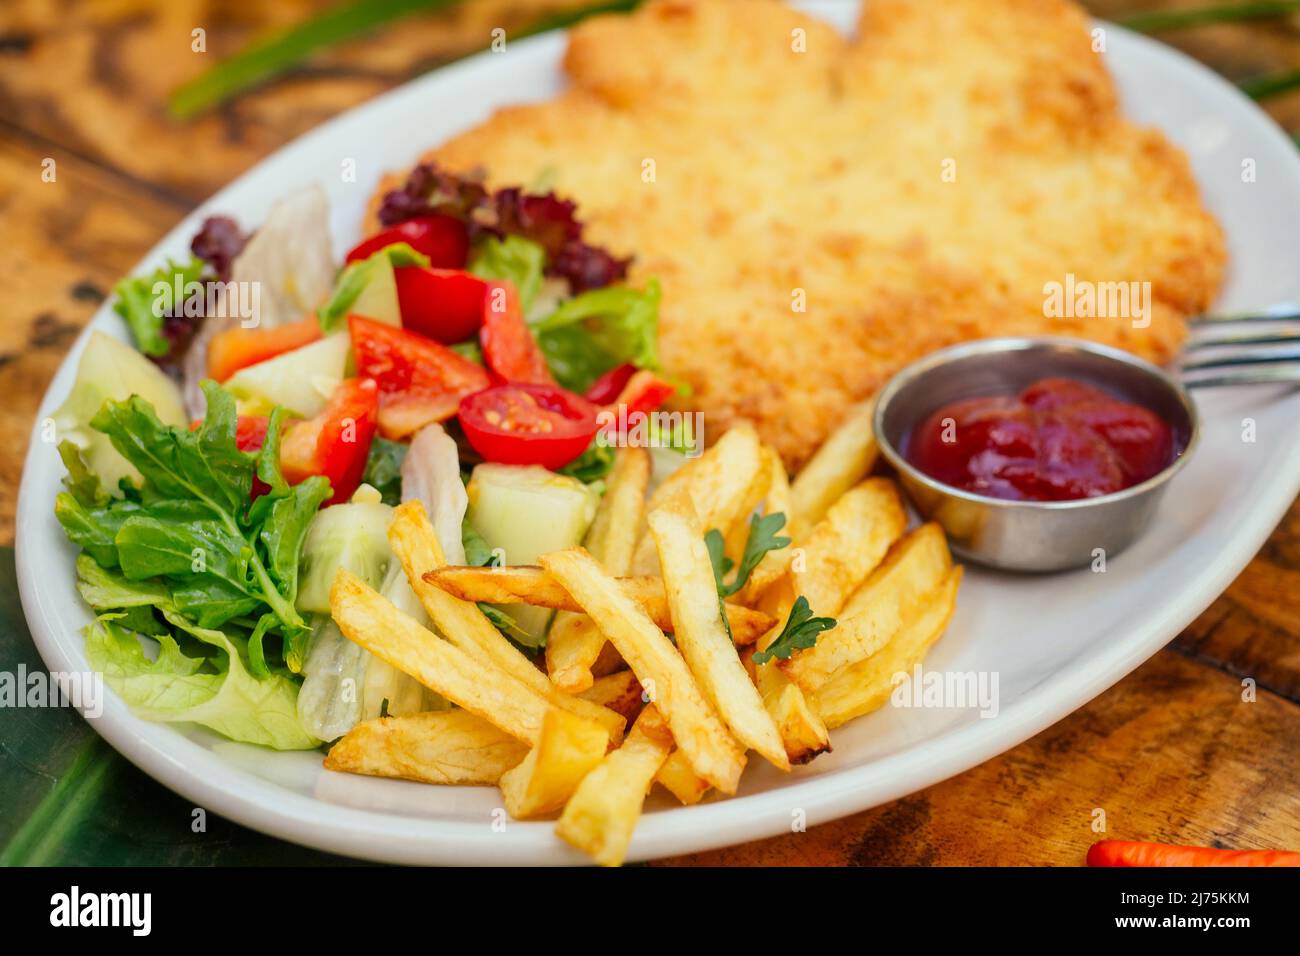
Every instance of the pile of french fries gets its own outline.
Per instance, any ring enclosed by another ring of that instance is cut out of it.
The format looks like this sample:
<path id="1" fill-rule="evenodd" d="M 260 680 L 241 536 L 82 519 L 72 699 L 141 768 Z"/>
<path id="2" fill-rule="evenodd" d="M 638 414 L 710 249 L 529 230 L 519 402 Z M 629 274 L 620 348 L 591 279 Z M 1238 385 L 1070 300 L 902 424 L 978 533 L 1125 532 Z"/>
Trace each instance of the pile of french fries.
<path id="1" fill-rule="evenodd" d="M 622 863 L 647 794 L 656 781 L 687 805 L 713 791 L 735 794 L 750 750 L 785 772 L 832 748 L 829 731 L 886 703 L 898 672 L 909 672 L 946 629 L 961 578 L 940 528 L 930 523 L 910 531 L 899 491 L 891 480 L 869 476 L 876 458 L 869 402 L 855 411 L 791 483 L 778 457 L 745 425 L 736 426 L 648 494 L 652 464 L 645 448 L 621 448 L 584 547 L 543 555 L 539 567 L 448 567 L 422 505 L 412 501 L 397 508 L 388 538 L 435 630 L 424 628 L 346 570 L 339 570 L 331 595 L 332 614 L 346 636 L 455 704 L 455 709 L 367 721 L 335 743 L 324 764 L 333 770 L 456 785 L 497 785 L 512 818 L 558 816 L 556 834 L 604 866 Z M 790 543 L 766 553 L 735 593 L 722 602 L 705 535 L 717 528 L 729 558 L 739 562 L 754 515 L 784 514 Z M 556 609 L 545 652 L 545 673 L 482 614 L 477 603 L 524 603 Z M 815 615 L 835 618 L 811 645 L 768 654 L 801 596 Z"/>

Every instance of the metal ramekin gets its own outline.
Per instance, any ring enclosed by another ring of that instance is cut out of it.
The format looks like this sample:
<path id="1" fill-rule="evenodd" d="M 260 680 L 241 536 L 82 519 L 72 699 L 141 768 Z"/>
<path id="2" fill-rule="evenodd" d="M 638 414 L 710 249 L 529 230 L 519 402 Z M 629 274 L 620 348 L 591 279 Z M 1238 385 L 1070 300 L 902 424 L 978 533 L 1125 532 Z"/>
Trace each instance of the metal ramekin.
<path id="1" fill-rule="evenodd" d="M 953 551 L 964 559 L 1006 570 L 1040 572 L 1062 570 L 1092 563 L 1100 553 L 1111 558 L 1133 542 L 1149 525 L 1165 487 L 1190 456 L 1198 441 L 1198 413 L 1184 388 L 1160 368 L 1117 349 L 1069 338 L 1031 337 L 977 340 L 933 353 L 898 372 L 878 396 L 873 425 L 881 453 L 897 471 L 903 486 L 922 517 L 938 522 L 948 534 Z M 958 400 L 990 395 L 1013 394 L 1043 377 L 1075 378 L 1158 413 L 1172 427 L 1177 456 L 1164 470 L 1141 484 L 1104 496 L 1059 502 L 1013 501 L 984 496 L 943 484 L 913 467 L 900 452 L 907 434 L 938 408 Z"/>

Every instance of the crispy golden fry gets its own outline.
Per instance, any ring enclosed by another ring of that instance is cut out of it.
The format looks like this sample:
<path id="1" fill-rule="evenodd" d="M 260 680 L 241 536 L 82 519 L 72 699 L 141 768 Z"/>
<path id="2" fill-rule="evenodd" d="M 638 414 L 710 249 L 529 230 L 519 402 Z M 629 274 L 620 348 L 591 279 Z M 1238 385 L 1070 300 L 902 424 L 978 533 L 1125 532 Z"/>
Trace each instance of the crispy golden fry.
<path id="1" fill-rule="evenodd" d="M 781 735 L 790 764 L 805 764 L 821 753 L 831 751 L 831 745 L 827 725 L 809 703 L 800 689 L 790 681 L 773 660 L 756 667 L 756 683 L 766 709 Z"/>
<path id="2" fill-rule="evenodd" d="M 845 493 L 869 474 L 878 456 L 878 449 L 873 428 L 874 398 L 853 406 L 847 412 L 839 426 L 834 430 L 794 479 L 790 489 L 793 512 L 789 527 L 796 540 L 806 534 L 824 517 L 831 506 Z"/>
<path id="3" fill-rule="evenodd" d="M 877 709 L 888 700 L 894 688 L 894 675 L 911 671 L 944 632 L 955 608 L 957 593 L 962 573 L 962 567 L 954 567 L 939 587 L 921 602 L 921 609 L 885 647 L 873 655 L 841 669 L 808 700 L 830 727 L 837 727 L 852 719 Z"/>
<path id="4" fill-rule="evenodd" d="M 760 446 L 760 467 L 754 475 L 736 516 L 727 527 L 718 529 L 723 532 L 726 556 L 737 563 L 741 560 L 749 531 L 751 519 L 764 502 L 771 479 L 771 460 L 776 454 L 765 446 Z M 674 503 L 666 509 L 684 513 L 694 513 L 693 503 L 690 508 L 680 507 Z"/>
<path id="5" fill-rule="evenodd" d="M 623 670 L 594 680 L 592 686 L 579 694 L 582 698 L 613 710 L 623 716 L 629 724 L 634 720 L 644 706 L 643 689 L 632 670 Z"/>
<path id="6" fill-rule="evenodd" d="M 797 548 L 789 575 L 794 596 L 804 595 L 815 614 L 836 616 L 849 596 L 881 561 L 891 545 L 905 531 L 907 518 L 897 487 L 889 479 L 873 478 L 862 482 L 834 503 L 825 516 Z"/>
<path id="7" fill-rule="evenodd" d="M 679 747 L 685 752 L 695 771 L 724 793 L 735 793 L 746 758 L 708 703 L 683 659 L 667 638 L 634 600 L 582 549 L 571 549 L 541 556 L 542 564 L 572 595 L 623 656 L 667 722 Z"/>
<path id="8" fill-rule="evenodd" d="M 765 472 L 765 487 L 762 512 L 766 515 L 780 513 L 786 516 L 786 524 L 781 533 L 793 539 L 791 528 L 793 509 L 790 484 L 781 458 L 771 449 L 764 446 Z M 764 592 L 788 571 L 793 554 L 793 546 L 786 547 L 767 553 L 753 571 L 739 596 L 740 604 L 754 605 Z M 747 516 L 743 522 L 746 536 L 749 530 L 749 521 Z"/>
<path id="9" fill-rule="evenodd" d="M 661 767 L 655 777 L 655 781 L 664 786 L 684 805 L 691 805 L 699 802 L 710 789 L 710 784 L 696 773 L 681 750 L 675 748 Z"/>
<path id="10" fill-rule="evenodd" d="M 688 461 L 652 494 L 646 508 L 647 512 L 661 508 L 683 510 L 688 505 L 693 508 L 704 528 L 725 530 L 743 514 L 752 484 L 763 467 L 762 449 L 755 430 L 747 423 L 741 422 L 730 429 L 699 457 Z M 632 574 L 658 574 L 658 560 L 653 541 L 647 532 L 640 538 L 633 561 Z"/>
<path id="11" fill-rule="evenodd" d="M 952 563 L 946 540 L 940 526 L 932 523 L 924 525 L 907 535 L 894 545 L 884 561 L 849 600 L 839 615 L 837 627 L 821 635 L 814 646 L 797 652 L 778 666 L 807 694 L 816 691 L 839 669 L 869 657 L 887 644 L 917 612 L 920 604 L 946 579 Z"/>
<path id="12" fill-rule="evenodd" d="M 546 698 L 498 668 L 467 653 L 420 626 L 349 571 L 340 568 L 331 587 L 330 613 L 346 637 L 453 702 L 519 739 L 533 745 L 539 740 L 543 718 L 548 705 Z"/>
<path id="13" fill-rule="evenodd" d="M 609 572 L 617 576 L 629 574 L 653 464 L 648 451 L 637 446 L 619 449 L 607 482 L 606 490 L 586 538 L 585 547 Z M 585 615 L 561 610 L 550 627 L 545 653 L 547 670 L 556 687 L 569 693 L 577 693 L 590 687 L 593 679 L 591 669 L 607 641 Z"/>
<path id="14" fill-rule="evenodd" d="M 518 765 L 501 776 L 499 783 L 506 809 L 513 818 L 523 819 L 559 811 L 574 793 L 582 779 L 603 760 L 609 744 L 609 733 L 596 722 L 581 718 L 553 706 L 546 712 L 539 741 Z"/>
<path id="15" fill-rule="evenodd" d="M 449 785 L 495 785 L 504 773 L 522 762 L 529 751 L 527 745 L 467 710 L 457 709 L 392 717 L 382 717 L 360 723 L 332 746 L 323 764 L 328 770 Z"/>
<path id="16" fill-rule="evenodd" d="M 780 736 L 724 628 L 715 578 L 702 529 L 693 516 L 662 509 L 648 515 L 648 527 L 657 547 L 672 614 L 676 644 L 709 703 L 723 719 L 736 739 L 785 771 L 790 767 Z"/>
<path id="17" fill-rule="evenodd" d="M 396 509 L 388 533 L 390 544 L 401 562 L 411 585 L 435 625 L 448 641 L 486 664 L 493 665 L 531 689 L 553 705 L 581 717 L 601 723 L 615 741 L 621 740 L 625 724 L 622 718 L 613 712 L 561 692 L 488 620 L 474 603 L 460 599 L 426 582 L 421 572 L 442 567 L 446 564 L 438 541 L 421 502 L 417 500 L 404 503 Z"/>
<path id="18" fill-rule="evenodd" d="M 589 855 L 601 866 L 618 866 L 623 862 L 647 793 L 657 773 L 672 749 L 673 739 L 664 720 L 654 706 L 647 706 L 631 729 L 621 747 L 605 756 L 601 763 L 584 778 L 565 807 L 556 827 L 557 836 Z"/>
<path id="19" fill-rule="evenodd" d="M 423 577 L 427 583 L 465 601 L 495 603 L 525 603 L 579 612 L 581 606 L 541 567 L 519 565 L 507 567 L 446 567 L 426 573 Z M 623 591 L 640 606 L 661 629 L 672 630 L 671 613 L 661 578 L 655 577 L 626 577 L 617 579 Z M 751 644 L 774 624 L 773 616 L 729 602 L 726 606 L 734 641 L 739 647 Z"/>

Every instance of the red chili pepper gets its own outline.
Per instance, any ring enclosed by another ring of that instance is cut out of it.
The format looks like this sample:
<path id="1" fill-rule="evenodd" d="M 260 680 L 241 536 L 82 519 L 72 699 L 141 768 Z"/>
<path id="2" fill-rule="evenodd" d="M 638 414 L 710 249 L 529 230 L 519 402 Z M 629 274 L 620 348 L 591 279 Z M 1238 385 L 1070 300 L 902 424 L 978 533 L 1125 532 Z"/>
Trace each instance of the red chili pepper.
<path id="1" fill-rule="evenodd" d="M 297 422 L 287 427 L 281 441 L 280 462 L 283 475 L 293 485 L 313 475 L 323 475 L 329 479 L 333 493 L 326 505 L 341 503 L 351 498 L 363 477 L 377 421 L 379 394 L 378 386 L 371 379 L 349 379 L 340 384 L 321 413 L 309 420 Z"/>
<path id="2" fill-rule="evenodd" d="M 455 269 L 404 267 L 395 271 L 399 305 L 403 327 L 440 343 L 454 344 L 471 338 L 480 330 L 489 283 L 467 272 Z"/>
<path id="3" fill-rule="evenodd" d="M 409 220 L 364 240 L 353 248 L 346 256 L 347 263 L 368 258 L 381 249 L 396 243 L 405 243 L 429 258 L 431 267 L 457 269 L 463 268 L 467 260 L 469 243 L 466 225 L 461 221 L 450 216 L 430 215 Z"/>
<path id="4" fill-rule="evenodd" d="M 525 321 L 516 289 L 512 283 L 494 281 L 487 284 L 487 291 L 483 306 L 480 339 L 486 364 L 500 381 L 550 385 L 556 385 L 544 356 Z"/>
<path id="5" fill-rule="evenodd" d="M 577 458 L 586 450 L 597 430 L 596 407 L 580 396 L 553 385 L 509 383 L 494 386 L 467 396 L 459 403 L 459 421 L 470 445 L 488 461 L 524 465 L 536 464 L 554 470 Z"/>
<path id="6" fill-rule="evenodd" d="M 1104 840 L 1092 845 L 1087 854 L 1087 865 L 1096 867 L 1300 867 L 1300 853 L 1280 850 L 1228 850 L 1196 846 L 1186 846 L 1134 841 Z"/>
<path id="7" fill-rule="evenodd" d="M 485 369 L 428 338 L 359 316 L 349 316 L 349 328 L 359 373 L 376 381 L 379 389 L 379 428 L 385 437 L 395 439 L 408 436 L 430 422 L 442 421 L 455 416 L 462 397 L 485 388 L 491 383 Z"/>

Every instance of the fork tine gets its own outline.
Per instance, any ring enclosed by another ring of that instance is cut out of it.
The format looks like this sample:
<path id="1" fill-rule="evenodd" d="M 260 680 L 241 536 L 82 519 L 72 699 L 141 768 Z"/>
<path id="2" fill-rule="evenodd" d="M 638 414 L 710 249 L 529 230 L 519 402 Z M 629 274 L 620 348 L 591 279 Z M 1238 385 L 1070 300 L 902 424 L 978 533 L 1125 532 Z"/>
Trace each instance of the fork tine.
<path id="1" fill-rule="evenodd" d="M 1258 323 L 1300 320 L 1300 303 L 1279 303 L 1270 306 L 1241 312 L 1201 316 L 1188 321 L 1190 328 L 1211 327 L 1242 323 Z"/>
<path id="2" fill-rule="evenodd" d="M 1182 371 L 1186 372 L 1204 369 L 1227 368 L 1242 366 L 1263 366 L 1295 363 L 1300 366 L 1300 353 L 1292 352 L 1269 354 L 1256 354 L 1248 352 L 1221 356 L 1194 362 L 1185 362 L 1181 364 Z"/>
<path id="3" fill-rule="evenodd" d="M 1229 386 L 1242 385 L 1300 383 L 1300 362 L 1287 365 L 1257 365 L 1233 367 L 1214 374 L 1198 375 L 1194 372 L 1181 378 L 1182 384 L 1188 388 Z"/>

